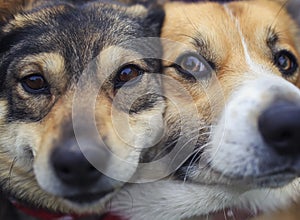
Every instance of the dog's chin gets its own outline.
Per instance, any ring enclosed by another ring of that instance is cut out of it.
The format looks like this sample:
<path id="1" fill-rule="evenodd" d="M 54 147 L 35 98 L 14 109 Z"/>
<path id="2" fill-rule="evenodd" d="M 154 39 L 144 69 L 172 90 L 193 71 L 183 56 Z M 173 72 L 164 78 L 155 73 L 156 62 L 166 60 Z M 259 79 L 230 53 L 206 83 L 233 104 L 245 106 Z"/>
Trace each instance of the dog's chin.
<path id="1" fill-rule="evenodd" d="M 11 201 L 18 209 L 23 210 L 29 210 L 29 213 L 25 212 L 25 214 L 38 213 L 45 213 L 50 215 L 73 216 L 83 216 L 87 217 L 92 216 L 97 216 L 101 215 L 105 212 L 104 208 L 105 204 L 109 201 L 116 191 L 117 190 L 113 191 L 104 193 L 106 194 L 100 193 L 86 194 L 76 195 L 68 197 L 57 197 L 53 198 L 52 196 L 48 199 L 52 205 L 49 204 L 45 206 L 26 199 L 19 199 L 11 195 L 9 197 Z"/>
<path id="2" fill-rule="evenodd" d="M 113 195 L 116 190 L 111 190 L 109 191 L 101 192 L 85 193 L 68 196 L 64 197 L 64 201 L 65 200 L 70 204 L 76 204 L 74 205 L 79 206 L 83 205 L 83 206 L 87 205 L 91 205 L 96 203 L 100 203 L 107 200 L 109 198 Z"/>
<path id="3" fill-rule="evenodd" d="M 184 181 L 205 186 L 210 186 L 216 189 L 219 189 L 218 194 L 226 193 L 223 195 L 230 194 L 232 197 L 232 202 L 224 201 L 224 207 L 216 206 L 214 210 L 199 219 L 206 219 L 208 215 L 210 220 L 220 220 L 229 219 L 242 220 L 251 219 L 257 217 L 266 210 L 270 209 L 263 207 L 260 211 L 260 205 L 256 206 L 256 200 L 258 205 L 260 202 L 260 198 L 256 198 L 256 194 L 254 192 L 262 190 L 264 192 L 266 189 L 269 193 L 266 193 L 266 199 L 271 191 L 273 190 L 280 191 L 293 182 L 298 176 L 293 170 L 284 170 L 277 172 L 271 172 L 267 175 L 255 176 L 235 176 L 225 175 L 220 171 L 215 170 L 211 168 L 202 168 L 200 170 L 198 165 L 193 167 L 181 167 L 185 173 Z M 251 195 L 248 199 L 247 194 Z M 185 171 L 190 170 L 189 173 Z M 270 210 L 274 210 L 271 207 Z"/>
<path id="4" fill-rule="evenodd" d="M 59 195 L 53 195 L 54 197 L 53 203 L 56 205 L 47 207 L 47 208 L 52 209 L 52 207 L 59 206 L 59 210 L 57 211 L 64 213 L 73 213 L 78 215 L 97 214 L 102 214 L 103 212 L 103 208 L 107 203 L 119 189 L 117 188 L 113 188 L 113 189 L 98 191 L 90 191 L 63 195 L 57 196 Z"/>
<path id="5" fill-rule="evenodd" d="M 105 204 L 111 199 L 115 192 L 111 192 L 111 193 L 103 195 L 102 193 L 96 194 L 85 194 L 68 197 L 63 198 L 61 205 L 61 207 L 65 207 L 67 211 L 67 213 L 74 213 L 78 215 L 82 215 L 87 216 L 93 214 L 91 215 L 96 215 L 103 214 Z"/>
<path id="6" fill-rule="evenodd" d="M 283 169 L 271 170 L 268 172 L 260 175 L 252 176 L 231 175 L 221 170 L 217 170 L 210 167 L 209 164 L 203 165 L 199 165 L 185 166 L 180 168 L 177 174 L 178 174 L 179 179 L 196 183 L 203 184 L 227 186 L 231 187 L 234 186 L 241 190 L 259 189 L 266 188 L 280 188 L 286 186 L 299 176 L 298 172 L 292 169 Z"/>

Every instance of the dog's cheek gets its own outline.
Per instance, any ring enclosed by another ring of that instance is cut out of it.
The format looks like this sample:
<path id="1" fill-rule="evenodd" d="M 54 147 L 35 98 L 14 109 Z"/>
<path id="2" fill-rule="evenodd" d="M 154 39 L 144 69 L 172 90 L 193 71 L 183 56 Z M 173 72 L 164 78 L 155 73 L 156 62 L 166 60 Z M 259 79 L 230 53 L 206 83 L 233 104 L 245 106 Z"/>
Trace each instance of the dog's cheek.
<path id="1" fill-rule="evenodd" d="M 108 175 L 116 179 L 120 179 L 124 181 L 129 180 L 134 173 L 138 165 L 142 151 L 152 147 L 159 142 L 163 133 L 164 125 L 162 115 L 164 108 L 164 103 L 156 103 L 155 108 L 145 110 L 136 114 L 129 114 L 118 110 L 113 107 L 111 113 L 104 117 L 104 110 L 100 111 L 96 111 L 103 114 L 99 114 L 97 122 L 100 136 L 105 143 L 104 147 L 108 148 L 111 154 L 107 159 L 107 166 L 104 171 L 106 175 Z"/>
<path id="2" fill-rule="evenodd" d="M 12 127 L 11 132 L 15 134 L 14 137 L 14 142 L 13 144 L 15 151 L 16 158 L 18 159 L 18 163 L 22 166 L 29 167 L 27 168 L 32 167 L 34 159 L 35 156 L 38 151 L 41 139 L 40 131 L 40 127 L 38 123 L 29 124 L 19 123 L 15 123 Z"/>
<path id="3" fill-rule="evenodd" d="M 35 123 L 29 124 L 31 123 L 23 123 L 15 121 L 11 121 L 7 118 L 8 114 L 7 110 L 8 103 L 5 101 L 0 101 L 0 148 L 2 152 L 5 152 L 13 158 L 16 158 L 17 162 L 20 166 L 24 166 L 29 167 L 32 165 L 32 161 L 35 153 L 36 147 L 40 141 L 40 137 L 38 129 L 36 129 L 40 126 Z"/>

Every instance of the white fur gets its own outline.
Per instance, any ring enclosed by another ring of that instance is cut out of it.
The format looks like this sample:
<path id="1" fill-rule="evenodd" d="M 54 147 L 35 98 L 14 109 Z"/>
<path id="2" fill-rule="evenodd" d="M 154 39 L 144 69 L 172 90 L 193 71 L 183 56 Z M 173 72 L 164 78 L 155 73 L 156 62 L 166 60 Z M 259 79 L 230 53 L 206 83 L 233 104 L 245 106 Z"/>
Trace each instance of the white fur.
<path id="1" fill-rule="evenodd" d="M 251 176 L 262 175 L 268 168 L 263 166 L 266 162 L 266 158 L 270 158 L 272 165 L 276 164 L 289 165 L 285 158 L 275 153 L 275 151 L 269 150 L 270 147 L 265 144 L 258 130 L 258 118 L 261 112 L 274 102 L 281 100 L 292 101 L 296 103 L 300 101 L 300 90 L 287 81 L 277 76 L 266 73 L 264 74 L 257 74 L 257 79 L 245 82 L 243 86 L 233 94 L 226 107 L 221 117 L 220 122 L 213 131 L 212 144 L 208 148 L 209 157 L 213 168 L 222 172 L 223 174 L 237 176 L 235 175 Z M 255 73 L 248 74 L 254 75 Z"/>
<path id="2" fill-rule="evenodd" d="M 226 207 L 232 206 L 251 209 L 254 213 L 258 210 L 268 211 L 273 210 L 279 207 L 285 207 L 291 202 L 291 198 L 295 197 L 295 190 L 299 180 L 296 180 L 288 186 L 284 188 L 275 190 L 269 189 L 253 190 L 244 192 L 242 189 L 238 189 L 234 187 L 226 186 L 206 185 L 186 183 L 179 181 L 170 181 L 166 180 L 152 183 L 129 185 L 116 196 L 110 205 L 112 211 L 120 214 L 126 218 L 132 220 L 160 220 L 164 219 L 173 220 L 179 220 L 196 216 L 205 216 L 210 213 L 221 210 Z"/>

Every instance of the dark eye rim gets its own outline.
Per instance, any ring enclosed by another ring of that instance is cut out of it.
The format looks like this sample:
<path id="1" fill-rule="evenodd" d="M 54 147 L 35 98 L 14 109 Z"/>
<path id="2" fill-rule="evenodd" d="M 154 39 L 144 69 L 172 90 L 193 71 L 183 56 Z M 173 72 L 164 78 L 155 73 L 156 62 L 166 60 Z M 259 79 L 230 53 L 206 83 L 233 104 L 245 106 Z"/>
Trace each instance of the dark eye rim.
<path id="1" fill-rule="evenodd" d="M 113 81 L 114 81 L 114 89 L 119 89 L 124 86 L 128 87 L 135 84 L 139 81 L 140 81 L 141 77 L 145 72 L 142 68 L 135 64 L 124 64 L 126 65 L 122 65 L 116 72 L 116 73 L 115 77 Z M 118 76 L 123 69 L 127 68 L 129 67 L 133 67 L 137 69 L 139 74 L 138 75 L 136 78 L 132 79 L 129 81 L 125 82 L 118 80 Z"/>
<path id="2" fill-rule="evenodd" d="M 274 56 L 274 63 L 282 74 L 286 76 L 291 76 L 297 71 L 298 67 L 298 63 L 296 58 L 294 54 L 291 52 L 287 50 L 281 50 L 277 52 L 276 52 Z M 281 69 L 277 62 L 279 57 L 281 56 L 283 55 L 287 56 L 290 60 L 292 64 L 292 67 L 288 70 Z"/>
<path id="3" fill-rule="evenodd" d="M 49 84 L 43 75 L 39 73 L 33 73 L 23 77 L 20 81 L 22 86 L 25 91 L 31 94 L 37 95 L 41 95 L 43 94 L 45 95 L 50 94 L 50 88 Z M 42 88 L 38 89 L 33 89 L 29 86 L 27 85 L 26 80 L 31 77 L 33 77 L 34 76 L 41 77 L 44 81 L 45 82 L 44 85 L 46 85 Z"/>
<path id="4" fill-rule="evenodd" d="M 204 65 L 208 71 L 207 71 L 205 75 L 207 76 L 206 74 L 209 74 L 210 77 L 211 72 L 215 69 L 215 65 L 210 61 L 207 60 L 202 56 L 195 52 L 187 52 L 182 54 L 181 54 L 171 66 L 171 67 L 175 68 L 176 71 L 185 78 L 189 80 L 194 80 L 201 79 L 205 76 L 195 76 L 195 74 L 189 72 L 184 69 L 180 66 L 181 61 L 186 57 L 189 56 L 193 56 L 198 58 Z"/>

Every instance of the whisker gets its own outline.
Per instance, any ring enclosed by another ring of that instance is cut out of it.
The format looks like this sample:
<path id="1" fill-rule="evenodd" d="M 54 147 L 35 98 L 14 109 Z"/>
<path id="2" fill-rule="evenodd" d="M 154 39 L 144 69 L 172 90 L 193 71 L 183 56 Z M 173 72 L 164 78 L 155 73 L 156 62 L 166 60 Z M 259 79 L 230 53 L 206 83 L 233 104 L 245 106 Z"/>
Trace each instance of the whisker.
<path id="1" fill-rule="evenodd" d="M 286 0 L 286 1 L 282 3 L 281 7 L 277 13 L 275 17 L 273 22 L 272 22 L 271 26 L 272 28 L 274 24 L 282 11 L 286 8 L 288 1 L 289 0 Z"/>
<path id="2" fill-rule="evenodd" d="M 14 158 L 11 163 L 9 170 L 8 181 L 8 187 L 11 188 L 11 177 L 14 166 L 17 161 L 17 157 L 14 157 Z"/>
<path id="3" fill-rule="evenodd" d="M 196 129 L 190 132 L 191 133 L 187 136 L 192 136 L 192 140 L 191 138 L 188 143 L 189 143 L 203 136 L 209 135 L 212 133 L 210 132 L 203 132 L 199 134 L 199 131 L 204 130 L 210 128 L 210 126 L 203 126 L 203 127 Z M 179 140 L 177 139 L 173 140 L 173 141 L 168 143 L 167 145 L 163 146 L 162 150 L 153 158 L 155 159 L 160 158 L 160 156 L 164 155 L 169 149 L 174 147 L 174 144 Z M 187 144 L 186 142 L 185 147 Z"/>
<path id="4" fill-rule="evenodd" d="M 211 142 L 209 142 L 203 145 L 200 148 L 196 149 L 196 150 L 193 154 L 193 156 L 191 160 L 187 166 L 187 167 L 184 178 L 183 179 L 185 183 L 188 178 L 189 171 L 193 168 L 197 160 L 198 161 L 201 157 L 203 155 L 201 155 L 204 148 L 211 144 Z"/>
<path id="5" fill-rule="evenodd" d="M 2 154 L 6 154 L 10 152 L 9 150 L 1 150 L 0 153 Z"/>
<path id="6" fill-rule="evenodd" d="M 187 145 L 191 142 L 197 139 L 195 138 L 193 138 L 191 139 L 182 146 L 180 148 L 178 151 L 177 153 L 176 151 L 176 154 L 171 161 L 172 162 L 176 159 L 176 155 L 178 155 L 181 151 L 182 149 L 186 147 L 186 145 Z"/>
<path id="7" fill-rule="evenodd" d="M 223 203 L 223 208 L 222 209 L 224 217 L 225 220 L 227 220 L 226 210 L 224 205 Z"/>

